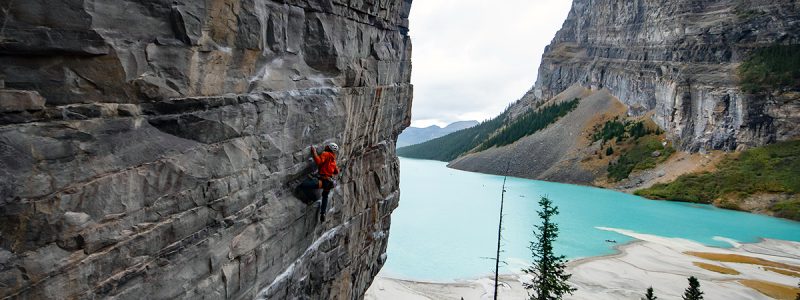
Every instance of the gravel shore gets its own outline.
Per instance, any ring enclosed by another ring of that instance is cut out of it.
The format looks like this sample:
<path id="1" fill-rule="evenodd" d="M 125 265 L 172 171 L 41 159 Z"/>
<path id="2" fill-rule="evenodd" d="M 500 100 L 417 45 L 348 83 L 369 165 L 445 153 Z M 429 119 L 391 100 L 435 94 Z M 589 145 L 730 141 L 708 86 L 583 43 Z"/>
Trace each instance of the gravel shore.
<path id="1" fill-rule="evenodd" d="M 796 293 L 800 274 L 792 271 L 800 268 L 800 242 L 765 239 L 757 243 L 743 244 L 720 238 L 731 243 L 734 248 L 719 248 L 706 246 L 686 239 L 663 237 L 610 228 L 598 228 L 615 232 L 635 238 L 635 242 L 618 246 L 618 254 L 577 260 L 569 263 L 569 270 L 573 275 L 570 281 L 579 291 L 565 299 L 591 299 L 595 300 L 610 299 L 640 299 L 647 288 L 652 286 L 659 299 L 679 299 L 687 285 L 686 277 L 693 276 L 698 278 L 707 299 L 793 299 L 779 296 Z M 366 299 L 392 300 L 397 299 L 492 299 L 493 281 L 489 278 L 484 278 L 447 283 L 434 283 L 392 279 L 379 274 L 366 294 Z M 521 274 L 509 274 L 501 277 L 503 284 L 499 295 L 499 299 L 526 299 L 527 293 L 522 286 L 522 282 L 530 279 Z M 734 270 L 740 274 L 725 274 L 700 267 L 709 265 Z M 722 257 L 714 260 L 701 258 L 704 253 Z M 754 281 L 761 290 L 752 288 Z"/>

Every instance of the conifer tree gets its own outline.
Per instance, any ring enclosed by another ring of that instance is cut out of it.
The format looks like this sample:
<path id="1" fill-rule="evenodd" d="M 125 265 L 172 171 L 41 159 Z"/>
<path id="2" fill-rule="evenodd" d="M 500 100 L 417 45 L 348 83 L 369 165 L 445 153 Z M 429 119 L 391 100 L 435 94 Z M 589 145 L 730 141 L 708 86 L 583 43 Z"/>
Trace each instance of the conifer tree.
<path id="1" fill-rule="evenodd" d="M 531 242 L 530 247 L 534 261 L 533 265 L 523 271 L 534 276 L 531 283 L 523 283 L 526 289 L 531 290 L 530 300 L 556 300 L 561 299 L 566 294 L 572 294 L 576 289 L 571 287 L 566 281 L 572 276 L 566 272 L 566 263 L 567 261 L 563 255 L 555 255 L 553 249 L 554 243 L 558 236 L 558 225 L 553 222 L 552 218 L 559 213 L 557 207 L 553 205 L 552 201 L 546 197 L 542 197 L 539 202 L 541 209 L 538 214 L 542 221 L 542 225 L 536 225 L 534 231 L 535 241 Z"/>
<path id="2" fill-rule="evenodd" d="M 699 288 L 700 286 L 699 281 L 693 276 L 692 276 L 688 278 L 689 283 L 689 287 L 686 289 L 682 298 L 684 300 L 700 300 L 704 299 L 702 295 L 704 294 Z"/>
<path id="3" fill-rule="evenodd" d="M 646 291 L 645 297 L 641 299 L 644 300 L 655 300 L 659 298 L 654 295 L 653 287 L 649 287 Z"/>

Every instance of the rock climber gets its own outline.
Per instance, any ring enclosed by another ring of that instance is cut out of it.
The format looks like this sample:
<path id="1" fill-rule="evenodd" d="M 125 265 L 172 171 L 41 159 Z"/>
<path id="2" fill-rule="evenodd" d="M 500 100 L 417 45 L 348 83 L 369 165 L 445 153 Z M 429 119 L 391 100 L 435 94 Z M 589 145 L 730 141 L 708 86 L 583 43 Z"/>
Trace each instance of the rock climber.
<path id="1" fill-rule="evenodd" d="M 311 148 L 311 154 L 314 161 L 318 168 L 319 188 L 323 189 L 320 210 L 320 221 L 325 222 L 325 213 L 327 209 L 327 205 L 328 199 L 331 189 L 333 189 L 335 184 L 332 177 L 339 174 L 340 171 L 336 163 L 336 154 L 340 148 L 336 143 L 330 143 L 325 146 L 323 153 L 318 155 L 316 148 L 312 145 Z"/>

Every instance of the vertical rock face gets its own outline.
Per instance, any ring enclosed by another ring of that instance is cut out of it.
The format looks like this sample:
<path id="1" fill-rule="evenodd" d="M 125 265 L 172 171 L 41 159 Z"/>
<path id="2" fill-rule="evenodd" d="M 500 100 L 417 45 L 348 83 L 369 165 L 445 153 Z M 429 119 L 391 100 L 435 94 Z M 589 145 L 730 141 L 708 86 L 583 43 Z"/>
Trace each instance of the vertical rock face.
<path id="1" fill-rule="evenodd" d="M 574 0 L 572 8 L 563 26 L 546 50 L 535 87 L 525 97 L 529 100 L 550 98 L 576 83 L 593 88 L 607 88 L 629 107 L 630 112 L 636 115 L 655 110 L 654 120 L 668 132 L 681 149 L 693 151 L 711 149 L 736 149 L 739 145 L 754 146 L 800 137 L 800 97 L 796 92 L 766 95 L 748 95 L 740 90 L 736 74 L 737 65 L 754 49 L 779 44 L 800 44 L 800 3 L 792 0 L 760 1 L 728 0 L 699 1 L 681 0 L 647 0 L 625 1 L 599 0 Z"/>
<path id="2" fill-rule="evenodd" d="M 406 33 L 411 0 L 279 0 L 150 0 L 0 1 L 3 11 L 0 32 L 0 79 L 6 82 L 0 89 L 0 298 L 42 299 L 89 298 L 144 299 L 188 298 L 193 299 L 353 299 L 361 297 L 384 262 L 389 215 L 398 204 L 398 163 L 393 149 L 398 134 L 410 122 L 410 41 Z M 305 205 L 290 195 L 287 183 L 309 172 L 308 145 L 334 141 L 343 146 L 338 159 L 343 172 L 334 191 L 327 223 L 317 221 L 317 207 Z"/>

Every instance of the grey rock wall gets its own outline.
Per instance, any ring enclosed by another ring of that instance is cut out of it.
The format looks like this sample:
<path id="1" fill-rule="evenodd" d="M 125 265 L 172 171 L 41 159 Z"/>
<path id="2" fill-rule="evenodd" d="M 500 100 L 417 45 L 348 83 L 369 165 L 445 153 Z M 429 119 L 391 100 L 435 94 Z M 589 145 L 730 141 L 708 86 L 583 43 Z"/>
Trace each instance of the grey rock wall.
<path id="1" fill-rule="evenodd" d="M 182 0 L 0 0 L 0 78 L 5 84 L 0 87 L 0 298 L 39 299 L 360 299 L 383 264 L 391 212 L 398 202 L 398 167 L 394 145 L 398 134 L 410 123 L 411 84 L 411 45 L 406 29 L 411 0 L 212 0 L 198 1 Z M 316 206 L 307 206 L 291 196 L 287 183 L 309 172 L 308 145 L 335 141 L 343 146 L 338 158 L 343 173 L 334 192 L 327 223 L 317 221 Z"/>
<path id="2" fill-rule="evenodd" d="M 605 87 L 627 105 L 631 114 L 638 115 L 655 110 L 654 120 L 665 129 L 680 148 L 691 151 L 718 149 L 732 150 L 744 146 L 753 146 L 800 137 L 800 94 L 786 91 L 765 95 L 749 95 L 740 91 L 735 68 L 753 49 L 778 44 L 800 44 L 800 2 L 792 0 L 759 1 L 729 0 L 696 1 L 692 0 L 644 0 L 624 1 L 602 0 L 574 0 L 572 8 L 562 28 L 545 51 L 536 84 L 523 99 L 522 105 L 554 96 L 576 83 L 596 89 Z"/>

